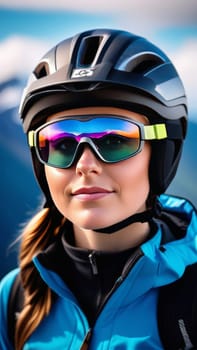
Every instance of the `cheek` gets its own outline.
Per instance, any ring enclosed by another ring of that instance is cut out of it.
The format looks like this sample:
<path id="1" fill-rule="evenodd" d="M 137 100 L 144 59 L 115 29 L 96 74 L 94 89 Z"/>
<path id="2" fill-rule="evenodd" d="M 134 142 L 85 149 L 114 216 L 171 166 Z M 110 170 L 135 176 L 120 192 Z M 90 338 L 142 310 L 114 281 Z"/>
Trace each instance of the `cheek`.
<path id="1" fill-rule="evenodd" d="M 65 201 L 64 195 L 65 189 L 71 178 L 71 177 L 68 170 L 52 168 L 52 167 L 45 166 L 45 173 L 47 181 L 51 195 L 52 199 L 58 208 L 60 203 Z"/>
<path id="2" fill-rule="evenodd" d="M 144 147 L 144 150 L 135 157 L 128 159 L 125 164 L 125 168 L 126 169 L 122 168 L 122 174 L 125 174 L 122 178 L 122 188 L 124 188 L 124 195 L 127 200 L 140 206 L 145 203 L 149 193 L 150 188 L 149 183 L 149 172 L 150 152 L 150 148 L 148 144 L 147 147 Z"/>

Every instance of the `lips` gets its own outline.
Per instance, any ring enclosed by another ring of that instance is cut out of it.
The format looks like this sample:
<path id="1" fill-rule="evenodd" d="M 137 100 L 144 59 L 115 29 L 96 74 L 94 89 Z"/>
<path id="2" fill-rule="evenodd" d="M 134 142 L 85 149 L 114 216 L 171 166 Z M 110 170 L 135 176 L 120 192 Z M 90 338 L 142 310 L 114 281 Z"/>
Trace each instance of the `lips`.
<path id="1" fill-rule="evenodd" d="M 73 191 L 72 195 L 87 194 L 102 193 L 108 193 L 112 192 L 108 190 L 103 188 L 97 187 L 86 188 L 84 187 L 85 188 L 80 188 L 76 190 Z"/>
<path id="2" fill-rule="evenodd" d="M 73 196 L 79 199 L 84 200 L 94 200 L 99 199 L 109 194 L 113 193 L 113 191 L 108 190 L 104 188 L 96 187 L 85 187 L 77 189 L 72 192 L 72 196 Z"/>

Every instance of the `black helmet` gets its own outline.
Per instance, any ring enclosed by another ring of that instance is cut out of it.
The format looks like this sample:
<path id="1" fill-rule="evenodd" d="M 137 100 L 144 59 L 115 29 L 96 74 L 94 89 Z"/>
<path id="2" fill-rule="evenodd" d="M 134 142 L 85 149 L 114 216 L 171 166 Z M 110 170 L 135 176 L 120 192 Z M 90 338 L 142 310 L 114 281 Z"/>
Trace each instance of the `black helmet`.
<path id="1" fill-rule="evenodd" d="M 149 171 L 149 177 L 151 193 L 156 195 L 164 192 L 172 180 L 176 172 L 180 157 L 187 124 L 187 103 L 184 89 L 178 74 L 169 58 L 157 47 L 142 37 L 120 30 L 99 29 L 84 32 L 63 41 L 49 51 L 40 61 L 34 70 L 26 88 L 21 102 L 20 111 L 25 133 L 43 123 L 47 116 L 59 111 L 76 107 L 101 106 L 114 106 L 127 109 L 146 115 L 152 124 L 165 122 L 169 128 L 168 139 L 152 141 L 152 153 Z M 36 176 L 49 204 L 51 199 L 43 169 L 43 165 L 39 163 L 32 148 L 32 156 Z"/>

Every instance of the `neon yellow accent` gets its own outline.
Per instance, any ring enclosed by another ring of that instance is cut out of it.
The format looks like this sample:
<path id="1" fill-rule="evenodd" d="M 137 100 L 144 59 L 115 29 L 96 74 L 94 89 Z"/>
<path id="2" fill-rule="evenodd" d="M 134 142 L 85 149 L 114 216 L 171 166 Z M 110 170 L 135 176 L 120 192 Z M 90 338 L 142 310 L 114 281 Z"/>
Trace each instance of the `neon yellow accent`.
<path id="1" fill-rule="evenodd" d="M 144 132 L 145 140 L 162 139 L 163 139 L 167 138 L 167 134 L 166 125 L 164 124 L 155 124 L 153 125 L 145 125 L 144 128 Z"/>
<path id="2" fill-rule="evenodd" d="M 28 143 L 30 147 L 33 147 L 34 145 L 34 131 L 30 131 L 28 134 Z"/>

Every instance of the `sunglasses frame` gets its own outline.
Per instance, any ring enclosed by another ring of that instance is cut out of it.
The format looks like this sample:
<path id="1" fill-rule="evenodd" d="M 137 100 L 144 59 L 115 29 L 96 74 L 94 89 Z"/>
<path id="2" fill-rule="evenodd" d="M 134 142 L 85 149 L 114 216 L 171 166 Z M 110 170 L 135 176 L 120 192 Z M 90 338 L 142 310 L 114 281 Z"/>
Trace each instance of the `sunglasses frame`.
<path id="1" fill-rule="evenodd" d="M 159 140 L 167 138 L 167 132 L 166 125 L 163 123 L 149 125 L 144 125 L 144 124 L 135 120 L 125 117 L 117 115 L 108 115 L 92 114 L 87 116 L 82 115 L 74 116 L 63 117 L 60 119 L 53 120 L 46 123 L 42 125 L 35 130 L 30 130 L 28 133 L 28 143 L 30 147 L 35 149 L 38 160 L 43 164 L 55 168 L 66 169 L 72 166 L 74 163 L 79 150 L 83 144 L 88 144 L 91 148 L 102 161 L 106 163 L 115 163 L 131 158 L 140 153 L 144 145 L 144 141 Z M 71 161 L 67 166 L 62 167 L 51 164 L 44 161 L 40 156 L 38 142 L 38 133 L 46 127 L 55 123 L 67 120 L 76 120 L 85 122 L 94 119 L 103 119 L 101 118 L 118 119 L 123 120 L 133 124 L 139 127 L 140 133 L 140 145 L 137 151 L 129 156 L 126 157 L 120 160 L 107 161 L 100 153 L 91 138 L 86 136 L 82 137 L 80 141 L 77 146 Z"/>

